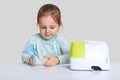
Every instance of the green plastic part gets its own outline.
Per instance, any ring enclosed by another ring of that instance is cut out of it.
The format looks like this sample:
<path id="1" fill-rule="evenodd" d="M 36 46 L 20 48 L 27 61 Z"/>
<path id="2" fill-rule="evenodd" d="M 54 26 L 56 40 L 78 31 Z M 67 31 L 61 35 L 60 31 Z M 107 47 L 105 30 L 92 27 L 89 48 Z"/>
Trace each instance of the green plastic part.
<path id="1" fill-rule="evenodd" d="M 70 52 L 70 57 L 73 58 L 85 58 L 85 44 L 89 42 L 81 41 L 74 41 L 73 43 L 72 41 Z"/>

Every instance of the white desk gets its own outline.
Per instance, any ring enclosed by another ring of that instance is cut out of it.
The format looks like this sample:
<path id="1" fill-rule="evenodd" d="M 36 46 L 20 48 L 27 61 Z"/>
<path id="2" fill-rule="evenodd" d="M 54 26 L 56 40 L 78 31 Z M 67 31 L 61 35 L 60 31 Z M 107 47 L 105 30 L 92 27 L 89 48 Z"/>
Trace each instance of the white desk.
<path id="1" fill-rule="evenodd" d="M 52 67 L 42 68 L 36 67 L 32 67 L 28 65 L 21 63 L 17 64 L 0 64 L 0 80 L 116 80 L 114 79 L 120 80 L 120 68 L 119 70 L 120 66 L 120 63 L 113 63 L 112 62 L 110 71 L 92 71 L 94 72 L 90 71 L 73 71 L 69 69 L 69 65 L 65 65 Z"/>

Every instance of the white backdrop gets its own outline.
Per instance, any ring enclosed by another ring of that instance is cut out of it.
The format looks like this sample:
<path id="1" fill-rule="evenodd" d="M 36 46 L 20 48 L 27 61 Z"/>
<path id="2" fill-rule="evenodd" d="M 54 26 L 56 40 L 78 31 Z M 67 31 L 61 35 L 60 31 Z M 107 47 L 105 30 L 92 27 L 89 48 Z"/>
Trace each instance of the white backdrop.
<path id="1" fill-rule="evenodd" d="M 17 63 L 21 62 L 21 57 L 22 51 L 28 40 L 31 35 L 37 32 L 38 32 L 38 28 L 36 25 L 36 18 L 38 9 L 45 3 L 52 3 L 57 5 L 61 10 L 62 16 L 63 28 L 61 31 L 61 32 L 66 38 L 69 42 L 70 43 L 75 40 L 79 41 L 80 40 L 99 40 L 106 41 L 108 45 L 110 52 L 110 56 L 111 62 L 120 62 L 120 48 L 119 50 L 120 40 L 119 36 L 120 32 L 120 29 L 118 29 L 120 26 L 120 1 L 118 0 L 70 0 L 71 1 L 65 0 L 17 0 L 0 0 L 0 63 Z"/>

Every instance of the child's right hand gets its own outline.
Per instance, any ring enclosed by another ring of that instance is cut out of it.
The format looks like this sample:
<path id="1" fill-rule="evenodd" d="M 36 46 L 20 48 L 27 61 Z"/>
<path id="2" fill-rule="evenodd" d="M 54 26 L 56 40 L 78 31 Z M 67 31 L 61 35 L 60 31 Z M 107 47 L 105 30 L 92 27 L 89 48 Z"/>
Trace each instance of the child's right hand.
<path id="1" fill-rule="evenodd" d="M 31 57 L 29 60 L 30 65 L 34 65 L 34 59 Z"/>

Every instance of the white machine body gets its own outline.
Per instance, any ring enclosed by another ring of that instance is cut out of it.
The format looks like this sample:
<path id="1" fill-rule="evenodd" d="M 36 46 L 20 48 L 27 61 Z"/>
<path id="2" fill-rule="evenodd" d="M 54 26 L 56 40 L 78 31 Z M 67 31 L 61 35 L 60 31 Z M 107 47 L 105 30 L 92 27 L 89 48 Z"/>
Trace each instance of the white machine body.
<path id="1" fill-rule="evenodd" d="M 109 52 L 107 44 L 103 41 L 88 41 L 87 40 L 88 44 L 85 44 L 85 58 L 72 58 L 71 56 L 70 61 L 70 69 L 75 70 L 109 70 L 110 68 L 110 67 Z"/>

